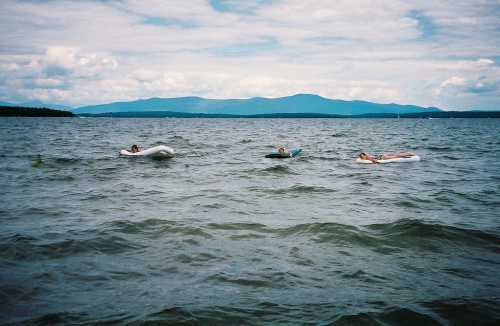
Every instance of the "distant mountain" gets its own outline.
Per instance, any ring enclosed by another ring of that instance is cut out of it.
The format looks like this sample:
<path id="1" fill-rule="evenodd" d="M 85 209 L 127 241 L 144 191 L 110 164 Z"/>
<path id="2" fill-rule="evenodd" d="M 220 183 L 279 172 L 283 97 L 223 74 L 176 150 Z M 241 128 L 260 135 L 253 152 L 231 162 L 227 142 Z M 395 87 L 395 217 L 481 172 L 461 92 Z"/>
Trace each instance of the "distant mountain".
<path id="1" fill-rule="evenodd" d="M 40 101 L 34 100 L 35 101 L 31 101 L 20 103 L 0 102 L 0 106 L 8 107 L 12 107 L 17 106 L 15 107 L 35 108 L 48 108 L 52 109 L 69 111 L 73 109 L 72 107 L 57 104 L 53 104 L 45 103 Z"/>
<path id="2" fill-rule="evenodd" d="M 380 104 L 363 101 L 349 101 L 328 99 L 317 95 L 305 94 L 299 94 L 291 96 L 276 98 L 265 98 L 259 97 L 247 99 L 206 99 L 198 97 L 163 98 L 155 98 L 125 102 L 117 102 L 106 104 L 80 107 L 71 111 L 77 114 L 86 113 L 96 114 L 103 113 L 164 111 L 187 113 L 246 115 L 251 115 L 281 113 L 310 113 L 344 115 L 354 115 L 378 113 L 391 113 L 398 114 L 428 112 L 436 112 L 441 110 L 433 107 L 427 108 L 411 105 L 387 104 Z"/>

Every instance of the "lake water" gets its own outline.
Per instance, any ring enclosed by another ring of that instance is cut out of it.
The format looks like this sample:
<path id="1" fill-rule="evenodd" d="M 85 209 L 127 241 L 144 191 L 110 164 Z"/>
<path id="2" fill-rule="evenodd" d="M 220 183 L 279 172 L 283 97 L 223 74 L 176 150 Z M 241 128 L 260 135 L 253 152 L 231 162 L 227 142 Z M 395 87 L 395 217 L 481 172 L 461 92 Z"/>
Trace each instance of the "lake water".
<path id="1" fill-rule="evenodd" d="M 500 322 L 500 119 L 380 119 L 138 119 L 84 118 L 1 118 L 0 123 L 0 202 L 0 322 L 5 323 L 58 324 L 128 323 L 243 324 L 406 324 L 494 324 Z M 411 150 L 422 156 L 421 162 L 378 165 L 355 164 L 354 159 L 359 152 L 379 153 Z M 119 157 L 118 152 L 134 143 L 147 147 L 162 144 L 173 147 L 179 154 L 171 160 Z M 264 159 L 264 155 L 280 145 L 303 148 L 301 156 L 284 160 Z"/>

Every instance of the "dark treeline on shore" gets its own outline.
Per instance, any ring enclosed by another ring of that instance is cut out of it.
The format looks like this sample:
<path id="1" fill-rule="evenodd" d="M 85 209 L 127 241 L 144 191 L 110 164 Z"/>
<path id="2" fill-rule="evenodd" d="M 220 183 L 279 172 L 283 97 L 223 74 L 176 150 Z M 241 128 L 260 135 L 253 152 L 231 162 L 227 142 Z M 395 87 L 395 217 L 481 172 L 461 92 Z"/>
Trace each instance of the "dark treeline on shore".
<path id="1" fill-rule="evenodd" d="M 121 112 L 93 114 L 80 114 L 77 116 L 92 117 L 106 117 L 129 118 L 191 118 L 393 118 L 456 118 L 500 118 L 500 111 L 446 111 L 417 113 L 398 114 L 388 113 L 379 113 L 355 115 L 342 115 L 330 114 L 308 113 L 280 113 L 268 114 L 246 115 L 216 114 L 193 113 L 189 113 L 166 111 L 151 111 L 149 112 Z"/>
<path id="2" fill-rule="evenodd" d="M 71 117 L 76 116 L 72 112 L 45 108 L 20 107 L 8 106 L 0 106 L 0 117 L 9 117 L 7 116 L 13 117 L 17 116 L 18 117 Z"/>

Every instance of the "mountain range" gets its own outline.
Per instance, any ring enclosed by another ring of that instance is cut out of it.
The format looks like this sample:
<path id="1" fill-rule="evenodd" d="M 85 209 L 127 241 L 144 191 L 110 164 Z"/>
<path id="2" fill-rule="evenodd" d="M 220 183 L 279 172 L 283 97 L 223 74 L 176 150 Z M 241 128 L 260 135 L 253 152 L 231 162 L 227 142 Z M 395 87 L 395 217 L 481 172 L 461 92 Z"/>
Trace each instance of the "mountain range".
<path id="1" fill-rule="evenodd" d="M 317 95 L 307 94 L 298 94 L 292 96 L 273 98 L 258 97 L 246 99 L 207 99 L 199 97 L 154 98 L 125 102 L 117 102 L 106 104 L 79 107 L 71 111 L 76 114 L 100 114 L 105 113 L 144 112 L 167 111 L 171 112 L 205 114 L 253 115 L 263 114 L 304 113 L 347 115 L 354 115 L 378 113 L 390 113 L 397 114 L 431 112 L 442 111 L 434 107 L 427 108 L 411 105 L 387 104 L 381 104 L 363 101 L 349 101 L 329 99 Z"/>
<path id="2" fill-rule="evenodd" d="M 136 113 L 157 112 L 171 112 L 191 114 L 248 115 L 285 114 L 312 114 L 347 115 L 380 114 L 398 114 L 417 113 L 440 112 L 439 108 L 431 107 L 427 108 L 413 105 L 387 104 L 382 104 L 364 101 L 349 101 L 325 98 L 317 95 L 307 94 L 298 94 L 290 96 L 275 98 L 256 97 L 247 99 L 207 99 L 199 97 L 153 98 L 124 102 L 117 102 L 73 108 L 63 105 L 46 103 L 39 101 L 33 101 L 18 103 L 0 102 L 0 106 L 16 106 L 38 108 L 47 108 L 70 111 L 76 114 L 96 114 L 132 112 Z"/>

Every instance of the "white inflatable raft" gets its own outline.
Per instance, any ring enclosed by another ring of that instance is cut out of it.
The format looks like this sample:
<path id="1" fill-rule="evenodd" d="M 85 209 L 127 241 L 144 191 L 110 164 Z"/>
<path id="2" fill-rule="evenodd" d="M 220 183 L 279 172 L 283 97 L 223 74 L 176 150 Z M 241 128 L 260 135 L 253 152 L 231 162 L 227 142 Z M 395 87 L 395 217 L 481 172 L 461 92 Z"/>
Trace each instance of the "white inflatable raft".
<path id="1" fill-rule="evenodd" d="M 170 147 L 162 145 L 160 145 L 151 148 L 139 151 L 140 152 L 133 153 L 127 150 L 121 150 L 120 154 L 126 156 L 147 156 L 156 157 L 167 158 L 171 158 L 175 156 L 175 154 L 174 150 Z"/>
<path id="2" fill-rule="evenodd" d="M 396 162 L 396 163 L 415 162 L 420 161 L 420 157 L 418 155 L 414 155 L 414 156 L 400 158 L 396 158 L 384 160 L 376 160 L 376 162 L 382 164 Z M 364 160 L 360 158 L 357 158 L 356 161 L 358 163 L 369 164 L 373 164 L 375 163 L 369 160 Z"/>

